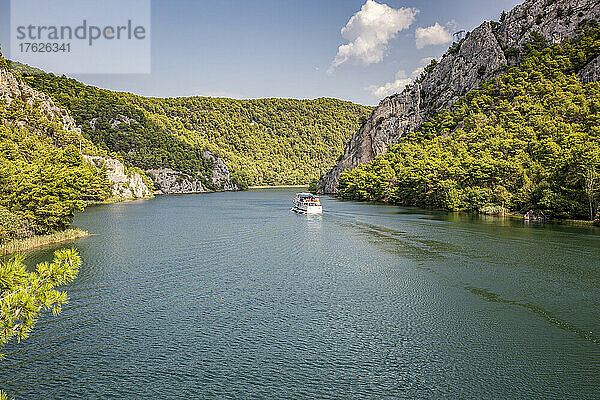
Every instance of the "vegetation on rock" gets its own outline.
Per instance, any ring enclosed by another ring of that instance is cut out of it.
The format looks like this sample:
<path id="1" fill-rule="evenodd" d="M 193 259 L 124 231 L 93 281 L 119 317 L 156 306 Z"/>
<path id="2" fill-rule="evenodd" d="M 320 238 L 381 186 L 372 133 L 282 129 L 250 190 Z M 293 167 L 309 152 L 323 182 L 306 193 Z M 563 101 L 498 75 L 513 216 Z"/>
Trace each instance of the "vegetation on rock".
<path id="1" fill-rule="evenodd" d="M 299 100 L 279 99 L 240 100 L 198 97 L 161 99 L 144 97 L 101 89 L 83 84 L 73 79 L 46 74 L 28 74 L 28 67 L 16 65 L 17 69 L 31 86 L 51 96 L 56 103 L 70 111 L 86 137 L 102 149 L 118 155 L 129 165 L 145 169 L 170 168 L 195 177 L 199 171 L 204 177 L 211 176 L 212 160 L 203 157 L 203 151 L 208 150 L 222 158 L 231 169 L 236 184 L 242 188 L 251 185 L 304 184 L 319 176 L 333 166 L 342 152 L 344 144 L 359 127 L 361 118 L 366 118 L 372 108 L 334 99 Z"/>
<path id="2" fill-rule="evenodd" d="M 449 210 L 466 210 L 475 211 L 505 208 L 511 211 L 524 212 L 530 209 L 542 210 L 548 217 L 593 219 L 598 207 L 600 159 L 600 83 L 583 84 L 573 74 L 600 53 L 600 27 L 591 22 L 576 39 L 549 46 L 536 34 L 526 46 L 526 53 L 519 67 L 510 68 L 498 78 L 482 83 L 479 88 L 470 92 L 451 109 L 442 111 L 423 125 L 420 130 L 406 136 L 386 153 L 378 156 L 374 160 L 340 175 L 339 194 L 343 198 L 363 200 L 381 200 L 404 205 L 425 206 Z"/>
<path id="3" fill-rule="evenodd" d="M 67 229 L 76 211 L 83 210 L 85 200 L 98 201 L 106 199 L 111 195 L 105 171 L 94 167 L 84 161 L 76 146 L 80 145 L 81 136 L 74 132 L 65 130 L 60 121 L 49 118 L 37 101 L 33 102 L 25 101 L 19 98 L 0 98 L 0 189 L 0 243 L 37 234 L 47 234 Z M 91 148 L 92 144 L 84 140 L 81 144 Z"/>

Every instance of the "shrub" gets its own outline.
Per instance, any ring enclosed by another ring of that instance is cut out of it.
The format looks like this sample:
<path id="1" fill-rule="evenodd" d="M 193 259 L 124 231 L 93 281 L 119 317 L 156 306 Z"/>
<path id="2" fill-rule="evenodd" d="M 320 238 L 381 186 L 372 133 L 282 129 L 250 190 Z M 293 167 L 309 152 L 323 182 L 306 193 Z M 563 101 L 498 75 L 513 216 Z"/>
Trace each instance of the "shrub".
<path id="1" fill-rule="evenodd" d="M 33 234 L 32 230 L 28 228 L 28 224 L 19 216 L 9 211 L 6 207 L 0 206 L 0 243 L 4 243 L 11 240 L 23 238 L 31 236 Z"/>
<path id="2" fill-rule="evenodd" d="M 454 42 L 453 42 L 451 46 L 450 46 L 448 50 L 448 54 L 455 54 L 459 52 L 460 48 L 460 43 Z"/>
<path id="3" fill-rule="evenodd" d="M 487 205 L 482 208 L 479 211 L 480 214 L 489 215 L 503 215 L 507 213 L 508 211 L 507 209 L 501 206 L 497 205 Z"/>

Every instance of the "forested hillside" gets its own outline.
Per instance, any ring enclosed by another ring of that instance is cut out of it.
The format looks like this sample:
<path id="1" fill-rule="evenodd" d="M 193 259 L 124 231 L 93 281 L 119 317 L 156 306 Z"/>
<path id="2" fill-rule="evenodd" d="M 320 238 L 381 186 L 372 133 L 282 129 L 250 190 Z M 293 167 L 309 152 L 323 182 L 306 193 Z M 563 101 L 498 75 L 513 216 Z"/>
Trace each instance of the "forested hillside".
<path id="1" fill-rule="evenodd" d="M 365 200 L 382 200 L 397 204 L 434 207 L 449 210 L 497 211 L 506 210 L 525 213 L 529 209 L 541 210 L 550 217 L 591 219 L 597 213 L 600 185 L 600 82 L 583 84 L 573 74 L 600 54 L 600 28 L 593 22 L 575 39 L 550 46 L 541 35 L 533 33 L 520 66 L 509 68 L 500 77 L 485 82 L 462 98 L 450 111 L 443 111 L 423 125 L 421 129 L 406 136 L 386 153 L 378 156 L 373 160 L 341 175 L 339 183 L 340 194 L 343 198 Z"/>
<path id="2" fill-rule="evenodd" d="M 219 155 L 233 170 L 232 176 L 241 188 L 250 184 L 302 184 L 316 178 L 333 166 L 342 152 L 343 145 L 358 128 L 361 122 L 373 109 L 336 99 L 296 100 L 281 99 L 241 100 L 196 97 L 159 99 L 109 91 L 85 85 L 75 80 L 50 74 L 30 74 L 26 67 L 19 70 L 31 86 L 51 96 L 57 104 L 68 109 L 82 129 L 84 136 L 101 148 L 119 155 L 130 165 L 144 169 L 170 168 L 190 174 L 198 172 L 208 173 L 212 164 L 202 156 L 204 149 Z"/>
<path id="3" fill-rule="evenodd" d="M 4 93 L 0 98 L 0 179 L 0 243 L 8 240 L 64 230 L 71 222 L 75 212 L 83 209 L 84 201 L 102 201 L 111 196 L 109 183 L 104 170 L 96 168 L 85 162 L 78 150 L 79 145 L 88 150 L 93 150 L 93 145 L 84 139 L 80 143 L 80 136 L 74 132 L 66 130 L 59 119 L 50 113 L 47 108 L 43 108 L 40 100 L 22 92 L 20 97 L 11 97 L 9 93 Z M 0 72 L 2 79 L 7 80 L 6 63 L 0 54 Z"/>

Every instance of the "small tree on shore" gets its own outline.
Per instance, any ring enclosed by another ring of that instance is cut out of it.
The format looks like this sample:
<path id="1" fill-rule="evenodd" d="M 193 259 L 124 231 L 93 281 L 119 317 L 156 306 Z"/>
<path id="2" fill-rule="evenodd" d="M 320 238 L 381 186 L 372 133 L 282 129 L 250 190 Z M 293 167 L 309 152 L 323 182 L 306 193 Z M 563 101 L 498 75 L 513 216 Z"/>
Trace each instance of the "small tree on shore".
<path id="1" fill-rule="evenodd" d="M 590 220 L 594 220 L 594 217 L 596 213 L 597 204 L 596 203 L 596 194 L 598 187 L 598 174 L 594 166 L 588 166 L 585 173 L 584 178 L 585 192 L 588 199 L 589 210 Z"/>

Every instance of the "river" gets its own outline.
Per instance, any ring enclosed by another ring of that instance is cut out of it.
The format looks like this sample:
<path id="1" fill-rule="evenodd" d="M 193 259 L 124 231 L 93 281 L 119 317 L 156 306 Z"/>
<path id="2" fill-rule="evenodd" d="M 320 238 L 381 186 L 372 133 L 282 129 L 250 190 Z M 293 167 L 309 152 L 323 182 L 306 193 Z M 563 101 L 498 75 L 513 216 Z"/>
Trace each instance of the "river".
<path id="1" fill-rule="evenodd" d="M 149 200 L 91 207 L 76 217 L 75 225 L 94 234 L 73 243 L 85 260 L 77 280 L 66 288 L 71 299 L 59 316 L 44 315 L 28 340 L 7 345 L 0 375 L 0 386 L 18 399 L 193 399 L 197 398 L 446 399 L 470 398 L 477 399 L 597 399 L 600 394 L 600 230 L 562 225 L 526 225 L 522 220 L 500 219 L 323 198 L 324 216 L 301 216 L 289 211 L 294 192 L 286 189 L 192 195 L 164 196 Z M 28 265 L 49 259 L 56 246 L 28 254 Z"/>

